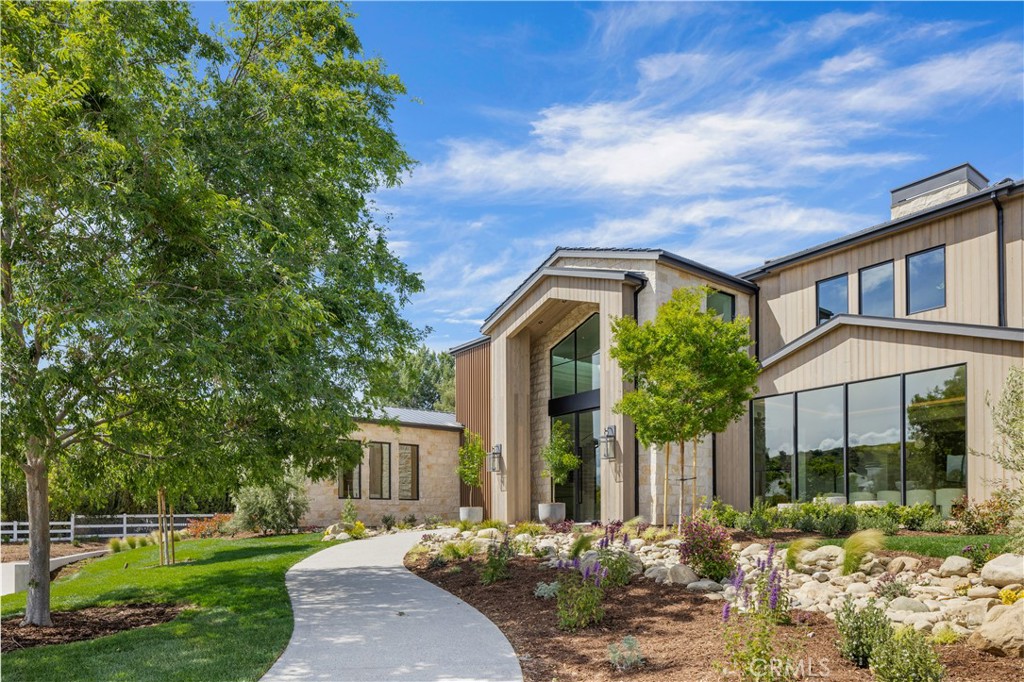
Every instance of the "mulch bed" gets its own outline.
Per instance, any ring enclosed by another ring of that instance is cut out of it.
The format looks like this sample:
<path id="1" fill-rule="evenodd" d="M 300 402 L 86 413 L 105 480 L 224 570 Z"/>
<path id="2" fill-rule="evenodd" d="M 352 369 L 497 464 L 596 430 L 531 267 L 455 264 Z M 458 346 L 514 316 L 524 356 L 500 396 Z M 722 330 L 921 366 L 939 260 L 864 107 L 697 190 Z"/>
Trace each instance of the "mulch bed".
<path id="1" fill-rule="evenodd" d="M 76 546 L 66 542 L 62 543 L 50 543 L 50 559 L 76 554 L 106 549 L 107 543 L 83 542 Z M 28 543 L 3 543 L 0 547 L 0 562 L 28 561 Z"/>
<path id="2" fill-rule="evenodd" d="M 140 603 L 105 607 L 91 607 L 74 611 L 52 612 L 53 627 L 20 626 L 21 616 L 0 620 L 0 651 L 6 652 L 46 645 L 67 643 L 93 639 L 125 631 L 164 623 L 173 619 L 187 607 L 178 605 Z"/>
<path id="3" fill-rule="evenodd" d="M 636 680 L 648 682 L 723 680 L 715 664 L 726 661 L 721 616 L 722 604 L 685 591 L 681 586 L 663 585 L 637 578 L 629 586 L 608 591 L 604 605 L 607 614 L 600 624 L 571 634 L 558 629 L 554 601 L 533 597 L 536 582 L 557 580 L 559 571 L 541 567 L 536 559 L 518 558 L 511 563 L 511 579 L 483 587 L 476 570 L 478 563 L 468 559 L 455 567 L 430 568 L 425 557 L 407 560 L 407 566 L 417 574 L 469 603 L 493 621 L 510 641 L 519 656 L 526 682 L 609 680 Z M 872 680 L 871 674 L 840 657 L 835 642 L 839 639 L 834 624 L 820 613 L 793 612 L 798 624 L 779 627 L 781 645 L 795 661 L 802 662 L 805 678 L 821 677 L 842 682 Z M 1022 677 L 1024 661 L 1000 658 L 958 644 L 939 649 L 949 681 L 1004 682 Z M 609 662 L 608 645 L 634 635 L 647 662 L 641 669 L 623 673 L 616 672 Z"/>

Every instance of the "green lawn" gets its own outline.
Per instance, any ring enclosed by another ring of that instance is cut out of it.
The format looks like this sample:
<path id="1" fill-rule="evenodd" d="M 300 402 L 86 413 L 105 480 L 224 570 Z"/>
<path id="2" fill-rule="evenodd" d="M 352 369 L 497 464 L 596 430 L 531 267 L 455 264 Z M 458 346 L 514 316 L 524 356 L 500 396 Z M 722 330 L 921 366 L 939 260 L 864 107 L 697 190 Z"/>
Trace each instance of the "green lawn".
<path id="1" fill-rule="evenodd" d="M 937 535 L 933 536 L 911 535 L 898 535 L 885 537 L 885 549 L 889 550 L 915 553 L 920 555 L 943 558 L 960 553 L 965 545 L 978 545 L 988 543 L 990 547 L 990 551 L 997 555 L 1003 552 L 1005 547 L 1009 541 L 1009 536 L 1003 535 Z M 822 544 L 842 545 L 844 539 L 830 539 L 822 541 Z"/>
<path id="2" fill-rule="evenodd" d="M 177 544 L 178 565 L 160 568 L 155 546 L 123 552 L 92 562 L 70 578 L 53 583 L 53 610 L 70 610 L 97 605 L 132 602 L 195 604 L 171 622 L 89 641 L 31 649 L 3 654 L 3 682 L 22 680 L 82 680 L 185 681 L 258 680 L 285 648 L 294 626 L 284 580 L 286 570 L 301 559 L 330 545 L 321 542 L 320 534 L 231 540 L 222 539 L 185 541 Z M 0 610 L 4 618 L 24 611 L 25 594 L 20 593 L 2 597 Z"/>

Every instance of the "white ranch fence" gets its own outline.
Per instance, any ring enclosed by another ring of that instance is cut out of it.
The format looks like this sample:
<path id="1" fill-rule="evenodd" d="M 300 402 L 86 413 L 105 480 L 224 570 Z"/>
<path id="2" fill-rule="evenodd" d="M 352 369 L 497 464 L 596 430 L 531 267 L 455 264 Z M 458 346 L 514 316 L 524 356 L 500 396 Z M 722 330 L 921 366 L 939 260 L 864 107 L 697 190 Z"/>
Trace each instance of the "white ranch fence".
<path id="1" fill-rule="evenodd" d="M 158 514 L 127 514 L 108 516 L 89 516 L 73 514 L 68 521 L 50 521 L 50 542 L 69 542 L 77 538 L 95 537 L 102 538 L 120 538 L 135 535 L 145 535 L 158 529 Z M 0 526 L 0 541 L 7 542 L 28 541 L 28 523 L 24 521 L 1 521 Z M 180 530 L 186 527 L 190 519 L 209 518 L 215 514 L 183 514 L 174 516 L 174 528 Z"/>

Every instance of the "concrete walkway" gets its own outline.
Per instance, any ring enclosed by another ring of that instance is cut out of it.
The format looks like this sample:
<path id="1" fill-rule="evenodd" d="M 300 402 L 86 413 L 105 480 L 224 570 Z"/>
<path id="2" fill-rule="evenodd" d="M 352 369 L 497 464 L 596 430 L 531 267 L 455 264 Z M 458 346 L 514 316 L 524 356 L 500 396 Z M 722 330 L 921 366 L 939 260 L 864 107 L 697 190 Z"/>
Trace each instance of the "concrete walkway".
<path id="1" fill-rule="evenodd" d="M 415 682 L 440 681 L 481 681 L 520 682 L 523 677 L 515 652 L 500 630 L 477 610 L 447 592 L 409 572 L 403 565 L 403 557 L 423 533 L 410 532 L 345 543 L 316 553 L 291 568 L 285 576 L 295 619 L 294 631 L 285 652 L 263 678 L 263 682 L 308 681 L 348 682 L 393 680 Z"/>

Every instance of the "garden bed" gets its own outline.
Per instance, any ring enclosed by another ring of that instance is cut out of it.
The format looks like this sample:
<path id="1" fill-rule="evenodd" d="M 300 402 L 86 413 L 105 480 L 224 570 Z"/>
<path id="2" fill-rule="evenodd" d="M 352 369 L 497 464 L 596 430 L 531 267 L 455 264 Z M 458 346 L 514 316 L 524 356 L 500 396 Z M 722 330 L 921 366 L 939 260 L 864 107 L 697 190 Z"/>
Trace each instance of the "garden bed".
<path id="1" fill-rule="evenodd" d="M 91 542 L 80 542 L 77 546 L 67 542 L 51 543 L 49 555 L 51 559 L 82 553 L 107 549 L 107 543 Z M 4 562 L 27 561 L 29 557 L 28 543 L 5 543 L 0 546 L 0 561 Z"/>
<path id="2" fill-rule="evenodd" d="M 20 626 L 21 617 L 7 618 L 0 622 L 0 651 L 7 652 L 47 645 L 60 644 L 94 639 L 124 631 L 165 623 L 175 618 L 185 607 L 178 605 L 136 603 L 105 607 L 92 607 L 74 611 L 53 612 L 51 616 L 54 627 Z"/>
<path id="3" fill-rule="evenodd" d="M 543 600 L 532 595 L 536 582 L 556 580 L 560 571 L 542 566 L 539 560 L 521 557 L 511 561 L 511 578 L 485 587 L 476 572 L 481 560 L 470 559 L 440 567 L 430 567 L 427 556 L 410 556 L 406 565 L 417 574 L 469 603 L 495 622 L 516 649 L 527 682 L 558 680 L 611 680 L 688 681 L 721 679 L 716 663 L 725 661 L 721 603 L 686 591 L 684 587 L 638 578 L 625 587 L 609 590 L 604 602 L 606 615 L 600 624 L 572 633 L 557 629 L 554 600 Z M 780 640 L 794 661 L 804 661 L 804 671 L 833 680 L 872 680 L 870 673 L 841 658 L 835 643 L 838 637 L 834 624 L 821 614 L 799 614 L 800 624 L 779 627 Z M 1004 682 L 1024 674 L 1024 662 L 989 655 L 959 643 L 938 649 L 950 681 Z M 609 661 L 608 646 L 630 635 L 636 638 L 647 662 L 640 669 L 624 673 L 615 672 Z"/>

